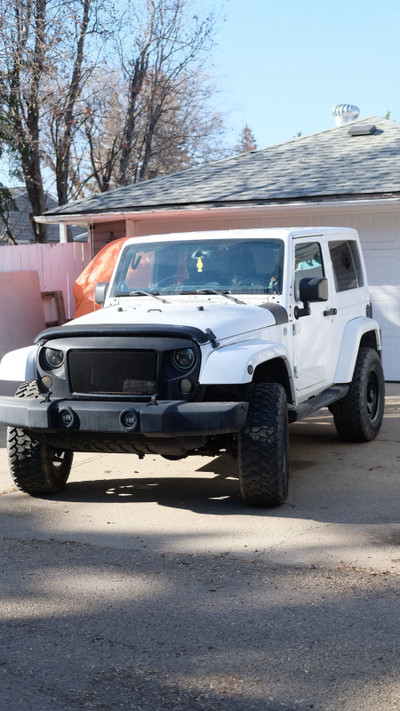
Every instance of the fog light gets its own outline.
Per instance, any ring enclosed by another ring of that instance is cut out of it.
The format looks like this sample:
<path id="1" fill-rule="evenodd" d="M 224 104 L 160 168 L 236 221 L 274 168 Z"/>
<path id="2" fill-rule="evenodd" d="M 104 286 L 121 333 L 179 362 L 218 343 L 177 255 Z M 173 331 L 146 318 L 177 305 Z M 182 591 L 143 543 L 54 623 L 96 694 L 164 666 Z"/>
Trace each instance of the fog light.
<path id="1" fill-rule="evenodd" d="M 182 393 L 187 394 L 189 394 L 191 392 L 192 388 L 192 382 L 187 378 L 185 378 L 180 381 L 180 385 Z"/>
<path id="2" fill-rule="evenodd" d="M 51 377 L 49 376 L 44 376 L 42 379 L 42 383 L 44 387 L 48 390 L 50 390 L 53 384 L 53 381 Z"/>
<path id="3" fill-rule="evenodd" d="M 132 410 L 127 410 L 122 412 L 120 416 L 120 420 L 123 427 L 128 430 L 135 430 L 138 425 L 138 416 L 136 412 Z"/>
<path id="4" fill-rule="evenodd" d="M 66 409 L 62 409 L 59 413 L 59 416 L 62 423 L 66 428 L 70 428 L 73 426 L 75 419 L 74 414 L 70 409 L 64 408 Z"/>

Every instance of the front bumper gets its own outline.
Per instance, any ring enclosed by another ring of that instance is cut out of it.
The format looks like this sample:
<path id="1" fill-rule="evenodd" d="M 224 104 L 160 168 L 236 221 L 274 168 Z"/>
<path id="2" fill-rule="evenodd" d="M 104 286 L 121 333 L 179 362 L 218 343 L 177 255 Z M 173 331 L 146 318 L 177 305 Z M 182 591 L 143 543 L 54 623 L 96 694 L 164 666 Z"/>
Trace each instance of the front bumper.
<path id="1" fill-rule="evenodd" d="M 248 402 L 211 402 L 159 401 L 155 403 L 108 401 L 62 400 L 47 401 L 43 398 L 30 399 L 26 398 L 0 397 L 0 421 L 5 424 L 48 434 L 63 433 L 73 436 L 73 432 L 102 433 L 130 433 L 134 436 L 138 434 L 153 438 L 160 437 L 169 438 L 199 435 L 214 435 L 240 432 L 245 423 L 248 407 Z"/>

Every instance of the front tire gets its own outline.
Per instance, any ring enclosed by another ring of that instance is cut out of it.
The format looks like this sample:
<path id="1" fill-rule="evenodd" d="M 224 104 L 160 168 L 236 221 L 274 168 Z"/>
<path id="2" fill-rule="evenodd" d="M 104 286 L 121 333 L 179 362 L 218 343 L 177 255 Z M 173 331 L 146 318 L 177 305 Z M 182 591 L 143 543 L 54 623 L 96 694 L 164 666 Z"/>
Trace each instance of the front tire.
<path id="1" fill-rule="evenodd" d="M 55 449 L 44 443 L 33 438 L 31 433 L 17 427 L 9 427 L 7 431 L 7 444 L 10 472 L 17 487 L 22 491 L 33 496 L 38 496 L 58 493 L 64 488 L 69 476 L 73 459 L 73 452 Z M 41 396 L 35 381 L 29 381 L 21 385 L 16 392 L 16 397 L 37 398 Z"/>
<path id="2" fill-rule="evenodd" d="M 361 347 L 358 355 L 350 388 L 346 397 L 333 404 L 330 408 L 333 414 L 336 430 L 342 440 L 349 442 L 367 442 L 373 440 L 379 432 L 382 424 L 384 411 L 385 387 L 383 371 L 380 357 L 373 348 Z"/>
<path id="3" fill-rule="evenodd" d="M 246 424 L 238 437 L 238 470 L 241 495 L 244 503 L 253 506 L 275 507 L 282 504 L 288 495 L 288 418 L 286 394 L 284 389 L 279 383 L 249 384 L 247 396 L 249 407 Z"/>

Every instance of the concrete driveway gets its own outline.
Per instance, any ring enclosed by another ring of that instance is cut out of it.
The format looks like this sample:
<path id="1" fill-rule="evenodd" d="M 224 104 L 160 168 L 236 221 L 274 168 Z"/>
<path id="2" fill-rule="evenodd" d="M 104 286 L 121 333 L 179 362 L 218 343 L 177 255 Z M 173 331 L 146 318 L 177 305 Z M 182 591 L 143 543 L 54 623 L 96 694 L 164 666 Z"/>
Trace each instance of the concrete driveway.
<path id="1" fill-rule="evenodd" d="M 53 708 L 61 711 L 80 708 L 197 711 L 217 709 L 271 711 L 284 708 L 359 711 L 400 709 L 399 649 L 400 509 L 400 384 L 388 384 L 385 424 L 377 441 L 362 445 L 347 445 L 338 440 L 329 414 L 322 413 L 290 427 L 291 470 L 290 495 L 280 509 L 256 510 L 241 505 L 234 463 L 228 458 L 190 458 L 176 463 L 152 456 L 140 461 L 132 455 L 76 454 L 73 471 L 65 491 L 56 497 L 35 500 L 15 490 L 8 475 L 4 428 L 0 433 L 0 514 L 2 611 L 0 657 L 0 704 L 9 710 Z"/>

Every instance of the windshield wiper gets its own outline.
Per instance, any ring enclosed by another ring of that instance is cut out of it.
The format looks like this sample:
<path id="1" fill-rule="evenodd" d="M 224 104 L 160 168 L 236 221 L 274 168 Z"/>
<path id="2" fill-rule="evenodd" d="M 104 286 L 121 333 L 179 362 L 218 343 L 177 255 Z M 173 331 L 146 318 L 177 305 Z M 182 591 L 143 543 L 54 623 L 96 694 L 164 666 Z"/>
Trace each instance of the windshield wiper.
<path id="1" fill-rule="evenodd" d="M 163 303 L 169 303 L 167 300 L 160 296 L 158 292 L 150 292 L 142 290 L 132 290 L 134 291 L 118 292 L 114 293 L 114 297 L 123 297 L 150 296 Z"/>
<path id="2" fill-rule="evenodd" d="M 233 301 L 238 304 L 245 304 L 245 302 L 233 296 L 229 291 L 225 290 L 217 290 L 210 288 L 205 288 L 203 289 L 199 289 L 191 293 L 200 294 L 205 294 L 205 295 L 209 294 L 213 294 L 223 296 L 228 299 Z"/>

